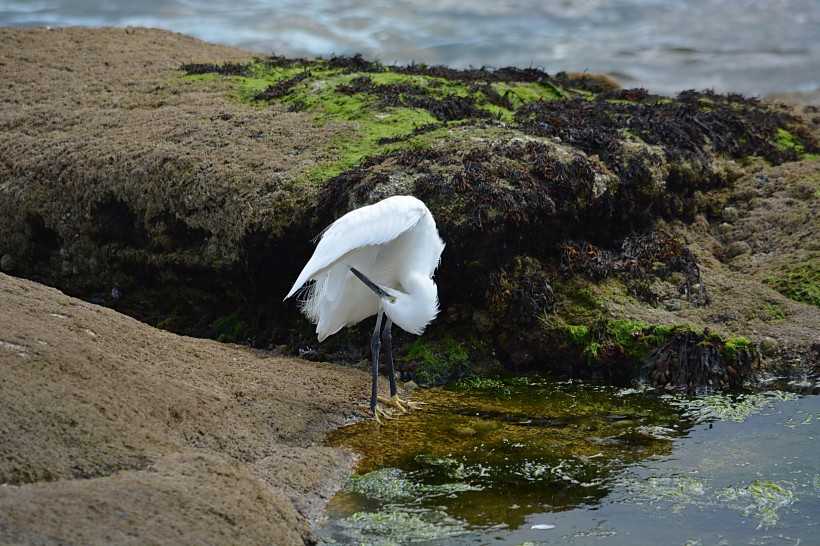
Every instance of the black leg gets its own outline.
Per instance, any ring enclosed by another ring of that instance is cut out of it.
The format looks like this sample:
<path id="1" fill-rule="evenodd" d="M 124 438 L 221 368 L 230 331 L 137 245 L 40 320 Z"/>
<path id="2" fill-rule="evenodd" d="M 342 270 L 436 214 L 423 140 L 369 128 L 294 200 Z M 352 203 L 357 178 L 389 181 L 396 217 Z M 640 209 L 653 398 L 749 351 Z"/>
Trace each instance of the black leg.
<path id="1" fill-rule="evenodd" d="M 388 369 L 388 373 L 390 385 L 390 392 L 391 398 L 397 396 L 397 386 L 395 376 L 394 364 L 392 350 L 392 320 L 387 316 L 385 323 L 384 329 L 382 333 L 382 339 L 385 347 Z"/>
<path id="2" fill-rule="evenodd" d="M 375 416 L 378 394 L 378 378 L 379 356 L 381 345 L 380 334 L 383 311 L 380 307 L 380 309 L 377 316 L 376 323 L 371 343 L 372 367 L 372 392 L 370 408 Z"/>

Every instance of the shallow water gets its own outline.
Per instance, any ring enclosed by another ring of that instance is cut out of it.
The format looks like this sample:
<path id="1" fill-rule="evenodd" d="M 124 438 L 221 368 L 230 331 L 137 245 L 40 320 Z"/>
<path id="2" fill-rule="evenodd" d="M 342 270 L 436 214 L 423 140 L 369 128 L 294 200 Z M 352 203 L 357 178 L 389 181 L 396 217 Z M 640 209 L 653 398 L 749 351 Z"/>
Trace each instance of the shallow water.
<path id="1" fill-rule="evenodd" d="M 519 0 L 500 1 L 344 0 L 144 0 L 140 2 L 120 0 L 0 0 L 0 25 L 150 26 L 182 32 L 213 42 L 235 45 L 261 52 L 292 56 L 325 56 L 361 53 L 386 64 L 415 62 L 463 67 L 537 66 L 552 74 L 561 70 L 603 72 L 616 76 L 625 87 L 643 86 L 656 93 L 671 94 L 690 88 L 759 95 L 782 91 L 813 91 L 820 88 L 820 17 L 817 0 L 682 0 L 674 3 L 662 0 Z"/>
<path id="2" fill-rule="evenodd" d="M 688 399 L 665 396 L 651 390 L 618 388 L 578 382 L 556 382 L 532 378 L 527 381 L 468 391 L 433 390 L 416 392 L 413 399 L 425 402 L 424 408 L 379 427 L 368 421 L 335 431 L 329 442 L 347 446 L 362 454 L 359 472 L 329 504 L 327 519 L 317 533 L 324 544 L 612 544 L 812 544 L 820 527 L 820 396 L 798 396 L 777 391 L 729 396 L 720 394 Z"/>

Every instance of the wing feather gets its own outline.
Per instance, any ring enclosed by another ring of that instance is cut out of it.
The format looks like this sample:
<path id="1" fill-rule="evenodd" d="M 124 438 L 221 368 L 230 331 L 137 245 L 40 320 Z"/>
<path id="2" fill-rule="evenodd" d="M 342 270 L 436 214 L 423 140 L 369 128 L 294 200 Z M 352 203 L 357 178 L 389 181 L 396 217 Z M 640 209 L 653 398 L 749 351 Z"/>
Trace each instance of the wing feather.
<path id="1" fill-rule="evenodd" d="M 296 293 L 304 284 L 320 275 L 344 257 L 355 252 L 362 247 L 385 244 L 415 226 L 424 215 L 429 213 L 425 205 L 419 200 L 411 196 L 394 196 L 374 204 L 356 209 L 339 218 L 324 231 L 314 253 L 301 272 L 285 299 Z"/>

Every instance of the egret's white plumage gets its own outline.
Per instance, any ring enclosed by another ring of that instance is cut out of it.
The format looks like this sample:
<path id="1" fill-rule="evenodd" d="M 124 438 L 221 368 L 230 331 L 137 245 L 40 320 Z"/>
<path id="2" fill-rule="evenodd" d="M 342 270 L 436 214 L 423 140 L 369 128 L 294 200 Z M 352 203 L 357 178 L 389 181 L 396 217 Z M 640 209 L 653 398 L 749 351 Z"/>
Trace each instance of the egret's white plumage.
<path id="1" fill-rule="evenodd" d="M 320 342 L 343 327 L 358 322 L 376 314 L 382 304 L 385 314 L 398 326 L 411 333 L 420 334 L 439 312 L 436 286 L 431 277 L 438 263 L 444 244 L 439 236 L 434 219 L 424 203 L 412 196 L 395 196 L 350 212 L 338 219 L 324 231 L 313 255 L 303 269 L 286 298 L 291 297 L 309 280 L 315 281 L 308 289 L 300 305 L 306 316 L 318 326 L 316 330 Z M 357 269 L 396 298 L 395 303 L 385 302 L 353 275 L 351 266 Z"/>
<path id="2" fill-rule="evenodd" d="M 357 323 L 382 311 L 390 320 L 384 329 L 388 330 L 391 321 L 409 333 L 420 334 L 438 313 L 437 288 L 432 278 L 444 247 L 432 215 L 424 203 L 412 196 L 395 196 L 350 212 L 338 219 L 323 232 L 314 253 L 303 269 L 285 299 L 292 296 L 311 280 L 300 303 L 302 311 L 317 326 L 316 331 L 320 342 L 345 326 Z M 390 296 L 379 295 L 352 272 L 350 268 L 355 268 Z M 377 337 L 381 315 L 373 340 Z M 374 357 L 374 368 L 377 363 L 377 353 Z"/>

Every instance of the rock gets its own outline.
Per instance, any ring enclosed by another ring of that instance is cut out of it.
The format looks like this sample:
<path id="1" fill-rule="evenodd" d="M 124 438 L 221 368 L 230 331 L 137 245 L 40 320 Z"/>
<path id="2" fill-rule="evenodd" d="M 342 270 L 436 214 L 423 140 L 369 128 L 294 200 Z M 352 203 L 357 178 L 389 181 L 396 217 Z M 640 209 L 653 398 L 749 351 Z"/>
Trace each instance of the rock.
<path id="1" fill-rule="evenodd" d="M 738 209 L 732 206 L 726 206 L 721 213 L 721 218 L 726 222 L 730 224 L 734 224 L 738 220 L 740 216 Z"/>
<path id="2" fill-rule="evenodd" d="M 739 256 L 747 254 L 751 254 L 752 250 L 751 246 L 747 242 L 743 241 L 736 241 L 729 244 L 726 249 L 725 252 L 726 259 L 730 260 Z"/>
<path id="3" fill-rule="evenodd" d="M 0 485 L 0 540 L 1 544 L 210 543 L 265 543 L 300 544 L 312 540 L 311 525 L 352 463 L 340 450 L 319 445 L 325 431 L 360 414 L 355 403 L 367 399 L 370 374 L 348 368 L 279 357 L 233 345 L 175 335 L 155 329 L 109 309 L 83 302 L 33 282 L 0 274 L 0 340 L 15 340 L 0 345 Z"/>
<path id="4" fill-rule="evenodd" d="M 472 317 L 473 323 L 479 332 L 486 334 L 492 331 L 495 326 L 494 321 L 490 314 L 482 310 L 475 310 Z"/>
<path id="5" fill-rule="evenodd" d="M 768 336 L 763 336 L 760 340 L 759 344 L 761 351 L 765 356 L 772 357 L 776 355 L 781 344 L 775 338 Z"/>
<path id="6" fill-rule="evenodd" d="M 732 224 L 724 222 L 720 224 L 714 228 L 714 232 L 721 237 L 725 237 L 732 232 L 734 228 Z"/>
<path id="7" fill-rule="evenodd" d="M 6 252 L 0 259 L 0 270 L 10 272 L 14 269 L 14 259 L 12 255 Z"/>
<path id="8" fill-rule="evenodd" d="M 408 392 L 412 392 L 420 387 L 414 382 L 416 381 L 408 381 L 404 383 L 403 383 L 402 387 Z"/>

